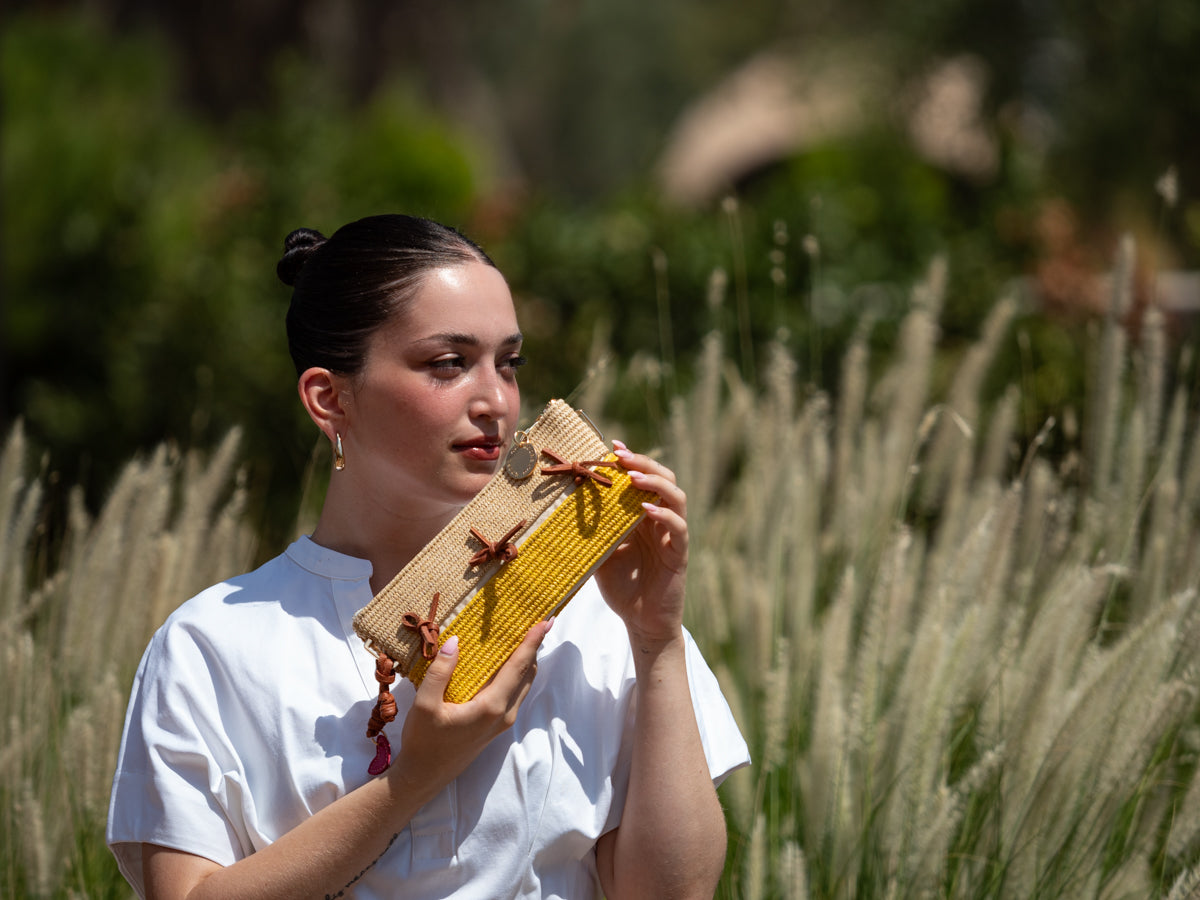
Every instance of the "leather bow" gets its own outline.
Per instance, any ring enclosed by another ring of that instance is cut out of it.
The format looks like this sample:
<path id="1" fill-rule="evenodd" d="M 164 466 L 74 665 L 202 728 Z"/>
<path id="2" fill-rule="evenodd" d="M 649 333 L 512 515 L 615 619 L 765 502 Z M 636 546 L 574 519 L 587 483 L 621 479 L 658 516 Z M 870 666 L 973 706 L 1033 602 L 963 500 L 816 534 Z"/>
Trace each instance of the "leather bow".
<path id="1" fill-rule="evenodd" d="M 436 616 L 440 593 L 434 593 L 428 618 L 422 619 L 413 613 L 405 613 L 402 618 L 402 624 L 404 628 L 419 635 L 422 640 L 422 655 L 427 661 L 435 658 L 437 652 L 440 627 L 434 620 Z"/>
<path id="2" fill-rule="evenodd" d="M 469 565 L 474 566 L 481 565 L 491 560 L 496 559 L 506 562 L 516 558 L 519 554 L 519 549 L 509 543 L 512 539 L 526 524 L 526 520 L 522 520 L 512 528 L 499 540 L 495 542 L 488 541 L 474 526 L 469 527 L 471 534 L 483 545 L 482 549 L 475 553 L 469 560 Z"/>
<path id="3" fill-rule="evenodd" d="M 584 480 L 590 479 L 604 486 L 611 486 L 613 482 L 610 478 L 600 475 L 588 466 L 602 466 L 615 469 L 615 464 L 606 460 L 585 460 L 574 462 L 567 462 L 551 451 L 543 448 L 541 452 L 554 461 L 555 465 L 543 466 L 540 470 L 542 474 L 570 474 L 573 478 L 574 482 L 577 486 L 582 484 Z"/>

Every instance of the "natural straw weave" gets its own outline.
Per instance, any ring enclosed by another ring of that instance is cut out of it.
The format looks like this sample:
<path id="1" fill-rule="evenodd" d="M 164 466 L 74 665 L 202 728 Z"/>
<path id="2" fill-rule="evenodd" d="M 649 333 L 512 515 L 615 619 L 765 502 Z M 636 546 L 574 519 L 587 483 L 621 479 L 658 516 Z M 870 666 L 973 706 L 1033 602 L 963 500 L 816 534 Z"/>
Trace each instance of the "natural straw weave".
<path id="1" fill-rule="evenodd" d="M 542 455 L 530 477 L 516 480 L 502 467 L 487 485 L 354 618 L 355 631 L 370 647 L 388 654 L 400 672 L 418 683 L 425 670 L 420 638 L 401 624 L 406 612 L 426 619 L 434 593 L 440 594 L 435 622 L 443 629 L 441 639 L 448 637 L 459 613 L 477 618 L 473 631 L 464 624 L 460 638 L 460 670 L 466 662 L 476 687 L 458 696 L 467 700 L 512 651 L 533 624 L 566 601 L 590 571 L 642 517 L 641 501 L 653 499 L 653 495 L 632 487 L 620 467 L 597 469 L 615 483 L 610 488 L 587 480 L 577 488 L 570 475 L 546 475 L 540 470 L 552 461 Z M 594 428 L 564 401 L 552 400 L 526 434 L 538 454 L 545 448 L 567 461 L 615 459 Z M 491 561 L 474 567 L 467 562 L 482 546 L 469 530 L 473 526 L 492 542 L 497 540 L 523 519 L 527 528 L 512 540 L 520 554 L 510 562 Z M 572 520 L 579 541 L 547 537 L 532 540 L 565 509 L 575 510 L 560 521 Z M 519 563 L 518 572 L 530 571 L 516 588 L 512 577 L 506 577 L 491 591 L 475 591 Z M 579 496 L 549 516 L 540 527 L 537 520 L 566 495 Z M 497 630 L 499 609 L 503 609 L 504 629 Z M 486 652 L 475 649 L 477 639 L 487 646 Z M 478 673 L 487 670 L 487 675 L 478 681 Z"/>

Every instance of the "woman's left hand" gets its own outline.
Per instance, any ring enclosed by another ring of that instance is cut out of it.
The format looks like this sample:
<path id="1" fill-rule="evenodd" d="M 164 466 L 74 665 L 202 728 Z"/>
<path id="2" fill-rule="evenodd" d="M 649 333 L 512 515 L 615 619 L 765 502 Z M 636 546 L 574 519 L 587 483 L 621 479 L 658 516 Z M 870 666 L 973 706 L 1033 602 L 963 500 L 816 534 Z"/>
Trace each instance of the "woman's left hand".
<path id="1" fill-rule="evenodd" d="M 688 546 L 688 529 L 686 519 L 686 496 L 669 468 L 644 455 L 632 453 L 620 441 L 614 441 L 614 451 L 622 467 L 627 470 L 635 486 L 659 496 L 659 502 L 647 507 L 645 517 L 596 573 L 596 580 L 608 604 L 623 619 L 632 638 L 655 643 L 677 639 L 681 634 Z"/>

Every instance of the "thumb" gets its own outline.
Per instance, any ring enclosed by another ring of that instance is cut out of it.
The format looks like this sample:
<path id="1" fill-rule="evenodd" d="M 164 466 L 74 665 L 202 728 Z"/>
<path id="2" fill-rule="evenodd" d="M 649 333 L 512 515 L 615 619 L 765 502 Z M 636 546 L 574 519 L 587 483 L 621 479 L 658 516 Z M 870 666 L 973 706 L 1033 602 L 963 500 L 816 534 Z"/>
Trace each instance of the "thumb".
<path id="1" fill-rule="evenodd" d="M 451 635 L 442 645 L 434 660 L 428 666 L 419 690 L 432 692 L 438 699 L 442 699 L 458 661 L 459 639 L 457 635 Z"/>

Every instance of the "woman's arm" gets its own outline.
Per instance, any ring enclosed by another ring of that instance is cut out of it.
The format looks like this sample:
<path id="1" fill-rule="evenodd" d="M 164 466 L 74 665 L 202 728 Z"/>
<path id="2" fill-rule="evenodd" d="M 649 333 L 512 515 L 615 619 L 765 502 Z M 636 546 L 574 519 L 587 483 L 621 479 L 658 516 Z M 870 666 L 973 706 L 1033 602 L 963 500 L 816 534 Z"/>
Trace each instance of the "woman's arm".
<path id="1" fill-rule="evenodd" d="M 631 536 L 596 574 L 604 597 L 627 625 L 637 678 L 637 703 L 629 783 L 620 827 L 602 837 L 597 845 L 597 865 L 604 893 L 613 900 L 641 897 L 712 897 L 723 867 L 726 847 L 724 816 L 712 784 L 691 701 L 687 675 L 682 621 L 687 549 L 686 498 L 669 469 L 643 456 L 631 454 L 618 442 L 616 452 L 637 486 L 657 493 L 661 498 Z"/>
<path id="2" fill-rule="evenodd" d="M 192 854 L 148 844 L 143 846 L 143 872 L 147 898 L 163 900 L 208 900 L 212 898 L 330 898 L 350 895 L 355 882 L 379 859 L 416 812 L 468 766 L 491 740 L 511 726 L 536 672 L 536 654 L 550 623 L 539 623 L 530 632 L 490 683 L 466 704 L 446 703 L 442 697 L 458 658 L 457 640 L 450 638 L 427 670 L 403 726 L 399 753 L 387 772 L 327 806 L 265 848 L 227 867 Z"/>

